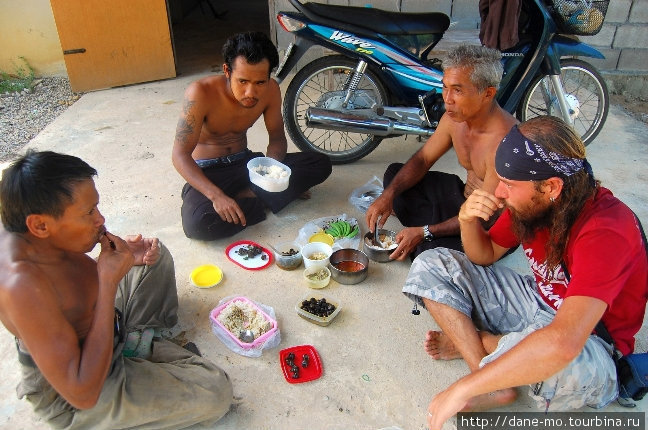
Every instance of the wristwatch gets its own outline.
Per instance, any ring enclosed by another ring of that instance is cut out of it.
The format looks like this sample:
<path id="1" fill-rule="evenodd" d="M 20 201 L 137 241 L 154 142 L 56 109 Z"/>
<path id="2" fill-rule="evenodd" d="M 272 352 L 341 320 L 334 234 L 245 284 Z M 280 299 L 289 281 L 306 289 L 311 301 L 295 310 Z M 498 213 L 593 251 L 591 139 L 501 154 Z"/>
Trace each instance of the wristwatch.
<path id="1" fill-rule="evenodd" d="M 424 225 L 423 228 L 423 237 L 424 241 L 431 241 L 434 239 L 434 235 L 430 232 L 428 225 Z"/>

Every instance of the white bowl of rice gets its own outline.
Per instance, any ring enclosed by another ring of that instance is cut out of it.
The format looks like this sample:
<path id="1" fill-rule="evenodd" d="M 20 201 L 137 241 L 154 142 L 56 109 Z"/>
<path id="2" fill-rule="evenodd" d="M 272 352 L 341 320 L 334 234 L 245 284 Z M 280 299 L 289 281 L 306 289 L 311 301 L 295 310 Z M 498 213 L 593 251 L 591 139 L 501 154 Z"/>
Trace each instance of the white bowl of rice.
<path id="1" fill-rule="evenodd" d="M 248 161 L 247 166 L 249 173 L 250 181 L 259 187 L 269 192 L 281 192 L 288 188 L 291 171 L 289 167 L 270 157 L 257 157 Z"/>

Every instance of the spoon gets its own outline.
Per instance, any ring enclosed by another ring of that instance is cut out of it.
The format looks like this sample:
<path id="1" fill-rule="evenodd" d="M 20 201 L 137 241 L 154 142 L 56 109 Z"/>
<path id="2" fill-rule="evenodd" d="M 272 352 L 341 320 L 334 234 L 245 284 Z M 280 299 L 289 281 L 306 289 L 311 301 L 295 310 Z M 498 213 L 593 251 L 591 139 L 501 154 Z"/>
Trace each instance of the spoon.
<path id="1" fill-rule="evenodd" d="M 247 330 L 241 330 L 239 337 L 240 340 L 245 343 L 250 343 L 254 342 L 255 338 L 254 332 L 249 329 L 245 329 Z"/>
<path id="2" fill-rule="evenodd" d="M 374 245 L 379 246 L 382 248 L 386 248 L 385 247 L 379 237 L 379 234 L 378 221 L 376 221 L 374 232 L 374 237 L 373 242 L 374 240 Z"/>

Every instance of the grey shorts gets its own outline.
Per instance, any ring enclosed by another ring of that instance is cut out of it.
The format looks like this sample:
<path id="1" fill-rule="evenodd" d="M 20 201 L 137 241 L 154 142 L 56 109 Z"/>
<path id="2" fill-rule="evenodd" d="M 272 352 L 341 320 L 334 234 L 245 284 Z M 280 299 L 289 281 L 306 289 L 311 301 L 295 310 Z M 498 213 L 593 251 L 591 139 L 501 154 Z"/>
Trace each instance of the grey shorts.
<path id="1" fill-rule="evenodd" d="M 422 252 L 413 262 L 402 292 L 420 305 L 424 306 L 423 298 L 447 305 L 471 318 L 477 329 L 503 335 L 496 350 L 481 361 L 482 366 L 496 359 L 514 346 L 532 332 L 549 324 L 555 316 L 555 310 L 545 303 L 537 292 L 534 277 L 521 275 L 500 264 L 481 266 L 474 264 L 461 252 L 442 248 Z M 581 354 L 561 371 L 546 380 L 530 387 L 529 395 L 537 401 L 539 407 L 545 409 L 549 404 L 551 411 L 577 409 L 586 406 L 601 408 L 615 400 L 618 394 L 616 371 L 611 355 L 611 347 L 593 334 L 587 341 Z"/>

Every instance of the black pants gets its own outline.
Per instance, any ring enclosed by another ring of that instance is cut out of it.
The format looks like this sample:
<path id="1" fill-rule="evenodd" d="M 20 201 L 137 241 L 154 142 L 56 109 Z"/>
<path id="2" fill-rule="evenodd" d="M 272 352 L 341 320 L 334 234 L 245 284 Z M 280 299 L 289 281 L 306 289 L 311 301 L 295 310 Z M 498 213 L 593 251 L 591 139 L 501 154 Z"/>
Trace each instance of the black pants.
<path id="1" fill-rule="evenodd" d="M 321 183 L 331 174 L 332 168 L 330 160 L 323 154 L 312 152 L 306 153 L 289 153 L 282 162 L 292 170 L 288 188 L 281 192 L 268 192 L 251 183 L 247 166 L 249 159 L 264 155 L 261 153 L 250 153 L 250 157 L 232 163 L 220 164 L 202 169 L 206 177 L 232 199 L 240 192 L 249 187 L 258 198 L 237 198 L 236 201 L 244 213 L 247 227 L 265 220 L 265 208 L 269 208 L 275 214 L 310 188 Z M 183 229 L 187 237 L 208 241 L 231 236 L 243 230 L 244 226 L 223 221 L 214 209 L 211 201 L 189 184 L 185 184 L 182 193 L 183 204 L 181 210 Z"/>
<path id="2" fill-rule="evenodd" d="M 394 212 L 401 223 L 406 227 L 429 225 L 437 224 L 447 220 L 457 215 L 461 206 L 465 201 L 464 192 L 465 185 L 459 177 L 453 174 L 434 171 L 428 171 L 421 181 L 395 198 L 393 204 Z M 440 247 L 463 251 L 460 235 L 452 236 L 436 237 L 431 241 L 422 241 L 410 255 L 412 260 L 424 250 Z M 384 188 L 388 186 L 401 168 L 403 167 L 403 163 L 393 163 L 387 169 L 384 175 Z"/>

